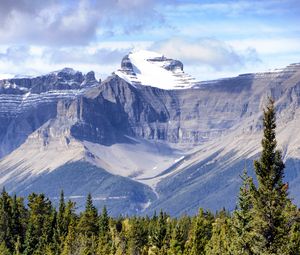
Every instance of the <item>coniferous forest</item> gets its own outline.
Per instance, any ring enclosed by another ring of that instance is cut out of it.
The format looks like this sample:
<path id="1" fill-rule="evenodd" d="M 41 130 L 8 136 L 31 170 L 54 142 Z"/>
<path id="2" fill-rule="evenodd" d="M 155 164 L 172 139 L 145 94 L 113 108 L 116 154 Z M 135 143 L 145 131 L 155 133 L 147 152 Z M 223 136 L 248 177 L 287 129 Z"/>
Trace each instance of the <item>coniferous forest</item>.
<path id="1" fill-rule="evenodd" d="M 113 218 L 109 216 L 105 206 L 100 213 L 94 206 L 91 195 L 87 196 L 85 210 L 79 214 L 75 213 L 76 204 L 71 201 L 65 201 L 62 191 L 59 205 L 56 209 L 45 195 L 32 193 L 28 198 L 25 206 L 24 198 L 10 195 L 3 189 L 0 198 L 0 255 L 18 254 L 31 255 L 56 255 L 129 254 L 136 255 L 149 254 L 174 255 L 189 254 L 193 255 L 210 254 L 259 254 L 263 255 L 280 254 L 300 254 L 300 214 L 299 210 L 288 196 L 288 184 L 284 182 L 284 165 L 280 151 L 276 149 L 277 145 L 275 136 L 276 122 L 274 103 L 271 99 L 264 111 L 263 126 L 262 152 L 260 157 L 254 164 L 256 178 L 255 182 L 247 173 L 246 169 L 241 177 L 243 182 L 240 191 L 235 211 L 229 212 L 224 209 L 214 213 L 201 208 L 197 215 L 173 218 L 162 211 L 151 216 L 137 217 L 123 217 Z"/>

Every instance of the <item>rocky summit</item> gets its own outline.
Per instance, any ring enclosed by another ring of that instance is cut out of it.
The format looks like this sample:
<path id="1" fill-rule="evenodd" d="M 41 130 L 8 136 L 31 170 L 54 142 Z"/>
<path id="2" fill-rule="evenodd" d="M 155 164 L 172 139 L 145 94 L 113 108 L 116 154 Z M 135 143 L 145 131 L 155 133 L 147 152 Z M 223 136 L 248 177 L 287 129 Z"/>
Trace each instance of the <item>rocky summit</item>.
<path id="1" fill-rule="evenodd" d="M 217 210 L 224 206 L 230 210 L 234 209 L 241 180 L 240 175 L 245 167 L 253 175 L 253 161 L 260 155 L 262 132 L 262 110 L 269 96 L 276 100 L 278 145 L 282 151 L 286 166 L 285 178 L 289 182 L 290 194 L 296 204 L 300 205 L 300 64 L 293 64 L 280 70 L 262 73 L 244 74 L 231 78 L 199 82 L 184 72 L 183 63 L 153 52 L 140 51 L 129 54 L 123 58 L 120 69 L 103 81 L 96 80 L 93 71 L 86 74 L 68 68 L 37 77 L 0 80 L 0 186 L 12 193 L 26 195 L 32 192 L 43 192 L 57 203 L 60 190 L 64 190 L 66 197 L 75 201 L 79 210 L 83 207 L 87 194 L 91 192 L 96 206 L 101 207 L 105 204 L 112 215 L 127 214 L 150 214 L 161 208 L 173 215 L 193 214 L 201 207 Z"/>

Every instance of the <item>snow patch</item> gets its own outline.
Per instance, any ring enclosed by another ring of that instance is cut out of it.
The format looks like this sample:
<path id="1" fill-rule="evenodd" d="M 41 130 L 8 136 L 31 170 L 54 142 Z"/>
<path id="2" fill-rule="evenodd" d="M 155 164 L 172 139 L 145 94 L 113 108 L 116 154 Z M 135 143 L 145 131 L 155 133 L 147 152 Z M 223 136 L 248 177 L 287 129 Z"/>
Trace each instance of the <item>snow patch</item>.
<path id="1" fill-rule="evenodd" d="M 128 58 L 131 64 L 132 64 L 133 70 L 121 69 L 114 73 L 127 82 L 134 86 L 138 84 L 143 85 L 161 88 L 162 89 L 183 89 L 190 88 L 196 84 L 196 80 L 192 77 L 179 68 L 176 68 L 172 70 L 167 70 L 165 67 L 169 65 L 174 60 L 166 58 L 164 55 L 155 52 L 147 51 L 141 50 L 143 51 L 137 51 L 129 54 Z"/>

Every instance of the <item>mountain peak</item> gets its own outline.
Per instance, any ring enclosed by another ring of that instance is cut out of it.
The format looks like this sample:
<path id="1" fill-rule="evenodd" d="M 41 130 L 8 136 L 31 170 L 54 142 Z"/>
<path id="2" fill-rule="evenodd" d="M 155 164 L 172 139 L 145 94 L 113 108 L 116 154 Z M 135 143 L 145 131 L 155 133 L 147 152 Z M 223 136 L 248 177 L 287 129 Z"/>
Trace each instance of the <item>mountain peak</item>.
<path id="1" fill-rule="evenodd" d="M 183 64 L 179 60 L 175 60 L 167 57 L 162 54 L 150 51 L 142 50 L 131 52 L 122 59 L 121 68 L 114 73 L 129 83 L 134 86 L 139 85 L 143 85 L 161 88 L 162 89 L 183 89 L 192 87 L 196 82 L 194 78 L 187 74 L 183 70 Z"/>

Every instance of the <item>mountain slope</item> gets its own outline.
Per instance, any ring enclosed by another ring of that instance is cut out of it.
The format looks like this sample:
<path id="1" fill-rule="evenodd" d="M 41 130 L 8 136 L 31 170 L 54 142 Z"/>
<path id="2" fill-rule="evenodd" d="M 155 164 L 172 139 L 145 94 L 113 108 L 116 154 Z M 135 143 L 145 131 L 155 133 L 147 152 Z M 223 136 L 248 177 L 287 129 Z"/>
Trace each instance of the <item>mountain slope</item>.
<path id="1" fill-rule="evenodd" d="M 0 185 L 5 186 L 9 191 L 24 194 L 33 191 L 42 191 L 54 198 L 63 187 L 67 196 L 75 198 L 80 208 L 84 203 L 84 194 L 91 192 L 100 201 L 99 206 L 108 203 L 113 213 L 151 213 L 162 208 L 174 215 L 179 215 L 185 212 L 194 213 L 201 206 L 215 210 L 225 206 L 230 209 L 234 208 L 240 181 L 239 175 L 246 164 L 252 174 L 252 160 L 259 156 L 260 149 L 262 109 L 268 96 L 275 97 L 278 116 L 278 141 L 287 165 L 286 177 L 290 184 L 291 194 L 300 204 L 299 187 L 300 155 L 299 142 L 300 64 L 294 64 L 280 71 L 264 73 L 242 75 L 231 78 L 188 85 L 169 90 L 158 88 L 167 85 L 155 78 L 148 85 L 145 72 L 151 75 L 152 69 L 147 70 L 130 54 L 122 60 L 122 69 L 101 83 L 96 81 L 91 73 L 84 76 L 66 68 L 67 74 L 57 78 L 59 72 L 51 73 L 51 84 L 47 87 L 48 78 L 43 78 L 44 85 L 38 86 L 34 81 L 4 81 L 0 84 L 17 84 L 9 86 L 3 85 L 4 92 L 0 94 L 3 99 L 0 104 L 0 146 L 3 157 L 0 161 Z M 172 76 L 175 69 L 182 70 L 182 64 L 174 62 L 172 67 L 166 67 L 174 61 L 161 56 L 156 56 L 149 58 L 143 54 L 137 57 L 161 70 L 162 68 Z M 123 77 L 118 72 L 125 73 L 125 68 L 132 69 L 139 82 Z M 40 87 L 37 92 L 19 92 L 25 85 L 30 89 Z M 122 182 L 122 190 L 109 186 L 116 182 Z M 9 90 L 18 86 L 18 92 Z M 58 176 L 65 176 L 61 181 Z M 61 86 L 57 84 L 74 84 Z M 77 183 L 74 187 L 70 183 Z M 136 69 L 142 70 L 139 74 Z"/>

